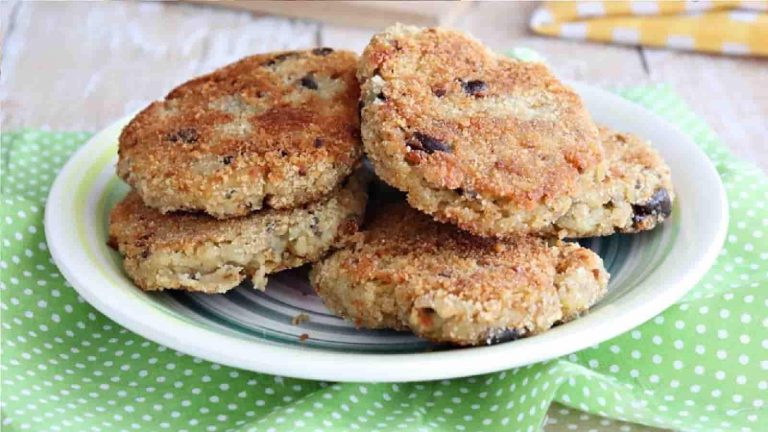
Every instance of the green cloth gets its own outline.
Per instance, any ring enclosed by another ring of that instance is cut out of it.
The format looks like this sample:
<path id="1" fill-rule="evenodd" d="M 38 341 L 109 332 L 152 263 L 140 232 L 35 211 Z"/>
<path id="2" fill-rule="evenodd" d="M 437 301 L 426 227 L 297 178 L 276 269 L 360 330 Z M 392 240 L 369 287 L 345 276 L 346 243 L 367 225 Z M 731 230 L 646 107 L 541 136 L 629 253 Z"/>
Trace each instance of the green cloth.
<path id="1" fill-rule="evenodd" d="M 666 87 L 643 87 L 618 91 L 621 95 L 655 111 L 688 133 L 715 162 L 729 197 L 731 219 L 726 246 L 712 269 L 688 296 L 651 321 L 619 337 L 567 357 L 522 368 L 465 379 L 403 384 L 333 384 L 277 377 L 225 367 L 167 349 L 123 329 L 82 300 L 58 272 L 47 251 L 42 223 L 45 198 L 57 171 L 89 134 L 24 131 L 2 135 L 2 244 L 0 293 L 2 298 L 2 407 L 4 430 L 68 431 L 161 430 L 186 431 L 317 431 L 375 430 L 444 431 L 532 431 L 540 429 L 551 401 L 602 416 L 673 429 L 709 431 L 765 430 L 768 419 L 764 404 L 768 393 L 768 241 L 768 180 L 760 170 L 731 156 L 704 124 Z"/>

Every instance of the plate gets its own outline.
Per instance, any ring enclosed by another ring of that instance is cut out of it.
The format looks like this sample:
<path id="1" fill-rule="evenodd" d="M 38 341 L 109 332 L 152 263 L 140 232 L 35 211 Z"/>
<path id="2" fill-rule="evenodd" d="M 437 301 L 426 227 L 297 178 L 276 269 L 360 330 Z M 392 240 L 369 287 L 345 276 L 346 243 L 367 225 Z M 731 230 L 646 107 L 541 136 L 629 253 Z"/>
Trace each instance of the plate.
<path id="1" fill-rule="evenodd" d="M 678 130 L 650 112 L 604 90 L 573 82 L 597 122 L 619 130 L 632 132 L 651 140 L 671 167 L 677 198 L 671 219 L 653 231 L 635 235 L 617 235 L 586 240 L 582 243 L 600 254 L 612 276 L 606 296 L 590 312 L 579 319 L 536 336 L 493 346 L 456 349 L 439 348 L 404 332 L 359 330 L 328 312 L 305 281 L 305 269 L 284 272 L 273 277 L 265 293 L 257 291 L 245 284 L 221 296 L 178 292 L 146 293 L 136 288 L 122 271 L 120 256 L 106 245 L 108 213 L 129 189 L 114 175 L 118 135 L 130 118 L 122 119 L 92 137 L 66 164 L 55 181 L 46 206 L 45 225 L 48 244 L 53 257 L 65 277 L 86 301 L 121 325 L 153 341 L 194 356 L 243 369 L 284 376 L 331 381 L 388 382 L 443 379 L 475 375 L 521 366 L 561 356 L 612 338 L 648 320 L 682 297 L 703 275 L 715 259 L 723 243 L 728 222 L 725 192 L 715 169 L 700 149 Z M 294 326 L 291 320 L 300 313 L 308 314 L 309 321 Z"/>

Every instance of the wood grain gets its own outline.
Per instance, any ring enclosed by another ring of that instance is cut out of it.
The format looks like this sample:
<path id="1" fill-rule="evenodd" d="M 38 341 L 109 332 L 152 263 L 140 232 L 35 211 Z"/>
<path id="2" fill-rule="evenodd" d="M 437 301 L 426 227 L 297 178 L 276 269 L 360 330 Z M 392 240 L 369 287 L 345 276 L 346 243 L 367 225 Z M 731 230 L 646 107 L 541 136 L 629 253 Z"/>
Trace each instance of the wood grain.
<path id="1" fill-rule="evenodd" d="M 520 2 L 484 2 L 472 4 L 465 14 L 457 19 L 455 27 L 469 32 L 496 51 L 503 52 L 517 46 L 529 47 L 540 52 L 561 78 L 585 81 L 596 85 L 613 86 L 625 86 L 642 84 L 648 82 L 649 78 L 642 65 L 642 60 L 636 48 L 610 45 L 586 44 L 570 41 L 541 37 L 530 34 L 527 29 L 528 18 L 536 3 Z M 334 25 L 324 25 L 321 30 L 321 44 L 360 51 L 365 47 L 375 30 L 343 27 Z"/>
<path id="2" fill-rule="evenodd" d="M 15 23 L 15 16 L 21 4 L 20 0 L 10 0 L 6 1 L 0 2 L 0 44 L 4 43 L 5 36 L 8 32 L 11 24 Z"/>
<path id="3" fill-rule="evenodd" d="M 768 171 L 768 61 L 763 59 L 720 56 L 650 49 L 646 54 L 652 82 L 669 83 L 675 91 L 686 101 L 691 108 L 707 122 L 736 154 L 755 163 Z"/>
<path id="4" fill-rule="evenodd" d="M 257 17 L 248 12 L 204 8 L 202 14 L 198 6 L 161 3 L 102 2 L 94 3 L 25 3 L 21 4 L 13 28 L 5 43 L 0 80 L 0 97 L 3 103 L 2 122 L 5 128 L 30 127 L 95 130 L 163 95 L 174 86 L 190 78 L 252 53 L 274 50 L 313 47 L 317 43 L 318 24 L 271 17 Z"/>
<path id="5" fill-rule="evenodd" d="M 352 25 L 360 27 L 380 28 L 394 22 L 400 22 L 419 26 L 452 25 L 461 12 L 469 6 L 469 2 L 463 2 L 455 0 L 449 1 L 416 2 L 408 1 L 369 2 L 355 1 L 293 1 L 289 2 L 273 1 L 255 1 L 221 0 L 214 3 L 207 0 L 183 0 L 195 3 L 253 11 L 259 13 L 266 13 L 298 18 L 312 18 L 322 22 L 340 25 Z"/>
<path id="6" fill-rule="evenodd" d="M 470 13 L 457 22 L 458 27 L 471 33 L 496 51 L 502 52 L 516 46 L 529 47 L 541 53 L 559 76 L 566 79 L 582 80 L 600 86 L 634 85 L 643 84 L 648 78 L 637 50 L 631 47 L 582 43 L 558 39 L 541 37 L 530 33 L 528 29 L 528 19 L 537 5 L 532 2 L 504 2 L 500 3 L 482 2 L 476 4 Z"/>
<path id="7" fill-rule="evenodd" d="M 95 130 L 161 96 L 175 85 L 189 78 L 251 53 L 280 49 L 302 48 L 325 45 L 362 51 L 374 30 L 261 15 L 216 7 L 162 3 L 111 2 L 107 3 L 44 3 L 11 1 L 0 2 L 0 28 L 3 44 L 0 80 L 3 128 L 34 127 Z M 536 4 L 526 2 L 474 2 L 456 18 L 455 26 L 470 32 L 499 52 L 517 46 L 525 46 L 540 51 L 561 78 L 581 80 L 604 87 L 625 86 L 660 82 L 669 83 L 715 130 L 736 153 L 768 169 L 768 147 L 761 142 L 768 132 L 768 64 L 761 60 L 568 41 L 537 36 L 528 32 L 528 19 Z"/>

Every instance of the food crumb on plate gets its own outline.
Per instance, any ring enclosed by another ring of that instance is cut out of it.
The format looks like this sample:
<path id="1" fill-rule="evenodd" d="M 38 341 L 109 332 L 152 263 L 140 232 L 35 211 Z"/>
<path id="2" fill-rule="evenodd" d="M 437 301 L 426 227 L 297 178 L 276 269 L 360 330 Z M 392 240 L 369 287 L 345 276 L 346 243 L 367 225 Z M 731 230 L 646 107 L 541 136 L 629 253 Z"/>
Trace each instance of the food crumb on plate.
<path id="1" fill-rule="evenodd" d="M 306 314 L 305 313 L 301 313 L 293 317 L 292 321 L 291 321 L 293 325 L 297 326 L 303 323 L 304 322 L 309 321 L 310 317 Z"/>

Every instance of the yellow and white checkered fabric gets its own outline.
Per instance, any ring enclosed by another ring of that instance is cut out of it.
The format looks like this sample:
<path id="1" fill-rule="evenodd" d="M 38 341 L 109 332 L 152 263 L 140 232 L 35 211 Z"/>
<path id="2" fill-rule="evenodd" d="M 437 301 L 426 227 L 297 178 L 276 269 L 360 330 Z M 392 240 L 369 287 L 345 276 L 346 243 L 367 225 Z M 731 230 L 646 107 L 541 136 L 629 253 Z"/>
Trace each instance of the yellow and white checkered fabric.
<path id="1" fill-rule="evenodd" d="M 768 1 L 578 1 L 574 2 L 547 2 L 537 9 L 531 19 L 531 27 L 536 33 L 573 39 L 650 46 L 739 55 L 768 56 Z"/>

